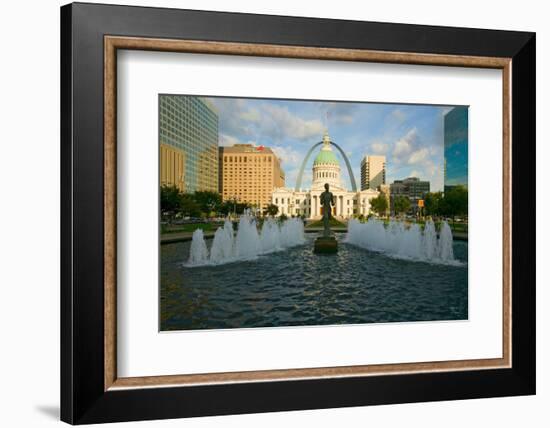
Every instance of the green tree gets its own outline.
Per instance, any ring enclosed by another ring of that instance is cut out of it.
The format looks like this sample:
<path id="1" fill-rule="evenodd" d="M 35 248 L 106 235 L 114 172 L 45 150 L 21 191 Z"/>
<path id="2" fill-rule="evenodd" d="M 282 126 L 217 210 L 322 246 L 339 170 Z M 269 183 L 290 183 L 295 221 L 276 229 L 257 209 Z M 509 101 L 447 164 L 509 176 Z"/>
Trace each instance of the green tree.
<path id="1" fill-rule="evenodd" d="M 232 215 L 234 212 L 238 215 L 243 214 L 246 209 L 251 208 L 251 204 L 239 202 L 237 200 L 231 199 L 232 200 L 227 200 L 221 203 L 218 212 L 224 215 Z"/>
<path id="2" fill-rule="evenodd" d="M 243 214 L 245 210 L 249 209 L 252 207 L 251 204 L 245 202 L 241 202 L 236 204 L 236 211 L 238 215 Z"/>
<path id="3" fill-rule="evenodd" d="M 278 206 L 274 204 L 268 204 L 264 209 L 264 215 L 274 216 L 277 215 L 278 211 Z"/>
<path id="4" fill-rule="evenodd" d="M 424 200 L 424 206 L 425 214 L 430 216 L 434 216 L 441 215 L 442 202 L 443 196 L 442 192 L 430 192 L 425 195 Z"/>
<path id="5" fill-rule="evenodd" d="M 174 216 L 179 212 L 180 208 L 181 198 L 181 194 L 178 188 L 175 186 L 162 185 L 160 189 L 160 209 L 162 218 L 167 218 L 169 223 L 171 223 Z"/>
<path id="6" fill-rule="evenodd" d="M 463 216 L 468 214 L 468 189 L 464 186 L 455 186 L 445 192 L 443 199 L 443 205 L 442 214 L 452 217 L 454 223 L 455 216 Z"/>
<path id="7" fill-rule="evenodd" d="M 193 199 L 200 209 L 201 212 L 208 216 L 210 216 L 212 212 L 215 214 L 219 212 L 222 204 L 222 199 L 220 194 L 216 192 L 210 191 L 196 191 L 193 195 Z"/>
<path id="8" fill-rule="evenodd" d="M 201 216 L 201 209 L 195 200 L 193 194 L 180 194 L 180 203 L 179 210 L 183 216 L 197 217 Z"/>
<path id="9" fill-rule="evenodd" d="M 233 201 L 227 200 L 225 201 L 223 201 L 219 209 L 220 214 L 226 216 L 232 213 L 233 211 Z"/>
<path id="10" fill-rule="evenodd" d="M 403 196 L 399 196 L 395 197 L 393 202 L 394 212 L 398 215 L 402 214 L 408 211 L 409 211 L 411 205 L 410 201 L 407 197 Z"/>
<path id="11" fill-rule="evenodd" d="M 370 205 L 373 211 L 374 211 L 380 216 L 384 216 L 386 213 L 388 206 L 387 199 L 385 195 L 381 193 L 377 197 L 370 199 Z"/>

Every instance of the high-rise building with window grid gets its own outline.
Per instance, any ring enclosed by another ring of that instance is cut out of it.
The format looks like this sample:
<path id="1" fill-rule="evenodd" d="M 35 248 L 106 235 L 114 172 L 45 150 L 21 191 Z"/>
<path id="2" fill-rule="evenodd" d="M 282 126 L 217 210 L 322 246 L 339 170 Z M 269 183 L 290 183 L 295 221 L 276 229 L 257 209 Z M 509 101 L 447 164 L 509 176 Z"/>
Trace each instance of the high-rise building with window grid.
<path id="1" fill-rule="evenodd" d="M 199 190 L 218 191 L 218 116 L 214 107 L 210 102 L 199 97 L 175 95 L 159 95 L 159 104 L 160 170 L 161 184 L 174 185 L 187 192 L 193 192 Z M 166 150 L 170 147 L 174 150 Z"/>
<path id="2" fill-rule="evenodd" d="M 376 156 L 370 155 L 363 158 L 361 162 L 361 190 L 365 190 L 370 189 L 377 190 L 381 185 L 386 184 L 386 160 L 385 156 Z"/>
<path id="3" fill-rule="evenodd" d="M 220 166 L 219 185 L 223 200 L 235 200 L 251 204 L 258 208 L 263 209 L 271 202 L 271 196 L 274 189 L 285 185 L 285 174 L 281 167 L 279 159 L 270 148 L 261 146 L 254 146 L 250 144 L 236 144 L 231 147 L 219 147 L 219 162 Z"/>

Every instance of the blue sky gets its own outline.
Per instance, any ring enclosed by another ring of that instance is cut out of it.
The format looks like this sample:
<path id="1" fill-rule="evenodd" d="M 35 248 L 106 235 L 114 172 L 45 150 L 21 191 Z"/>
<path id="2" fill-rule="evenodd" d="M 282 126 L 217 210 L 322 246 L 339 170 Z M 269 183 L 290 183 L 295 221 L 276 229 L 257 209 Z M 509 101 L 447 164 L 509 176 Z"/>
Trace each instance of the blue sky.
<path id="1" fill-rule="evenodd" d="M 351 162 L 356 181 L 360 182 L 360 162 L 364 155 L 386 155 L 387 182 L 413 176 L 430 181 L 432 191 L 443 190 L 443 116 L 451 108 L 442 106 L 362 103 L 276 100 L 272 99 L 207 98 L 217 107 L 219 118 L 219 140 L 221 146 L 229 146 L 238 143 L 248 143 L 267 146 L 273 149 L 281 159 L 286 175 L 286 187 L 294 187 L 300 165 L 309 148 L 321 139 L 326 127 L 332 140 L 343 148 Z M 303 188 L 309 188 L 311 181 L 311 170 L 314 154 L 310 159 L 304 174 Z M 343 160 L 341 160 L 342 174 L 349 188 L 349 178 Z"/>

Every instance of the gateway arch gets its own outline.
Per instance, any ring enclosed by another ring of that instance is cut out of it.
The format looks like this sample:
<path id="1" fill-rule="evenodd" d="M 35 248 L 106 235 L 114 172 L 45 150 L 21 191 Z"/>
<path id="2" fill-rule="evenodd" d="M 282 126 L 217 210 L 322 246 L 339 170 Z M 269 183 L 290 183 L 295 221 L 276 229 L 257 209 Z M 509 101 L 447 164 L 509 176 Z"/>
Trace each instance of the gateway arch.
<path id="1" fill-rule="evenodd" d="M 312 146 L 306 155 L 301 165 L 296 182 L 295 191 L 300 191 L 301 187 L 304 170 L 309 159 L 314 149 L 318 147 L 324 143 L 321 141 Z M 335 143 L 331 141 L 330 143 L 337 148 L 344 160 L 346 164 L 353 192 L 357 192 L 357 188 L 351 165 L 348 158 L 342 148 Z"/>

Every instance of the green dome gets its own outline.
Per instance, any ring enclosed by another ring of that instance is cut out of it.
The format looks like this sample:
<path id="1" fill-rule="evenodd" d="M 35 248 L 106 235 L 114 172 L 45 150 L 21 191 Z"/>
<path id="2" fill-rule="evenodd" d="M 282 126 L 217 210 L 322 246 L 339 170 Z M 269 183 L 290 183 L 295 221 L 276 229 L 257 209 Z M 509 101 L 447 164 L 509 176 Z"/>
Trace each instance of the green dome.
<path id="1" fill-rule="evenodd" d="M 314 167 L 315 165 L 324 164 L 338 164 L 339 166 L 339 162 L 337 158 L 334 153 L 330 150 L 321 150 L 317 156 L 314 161 Z"/>

